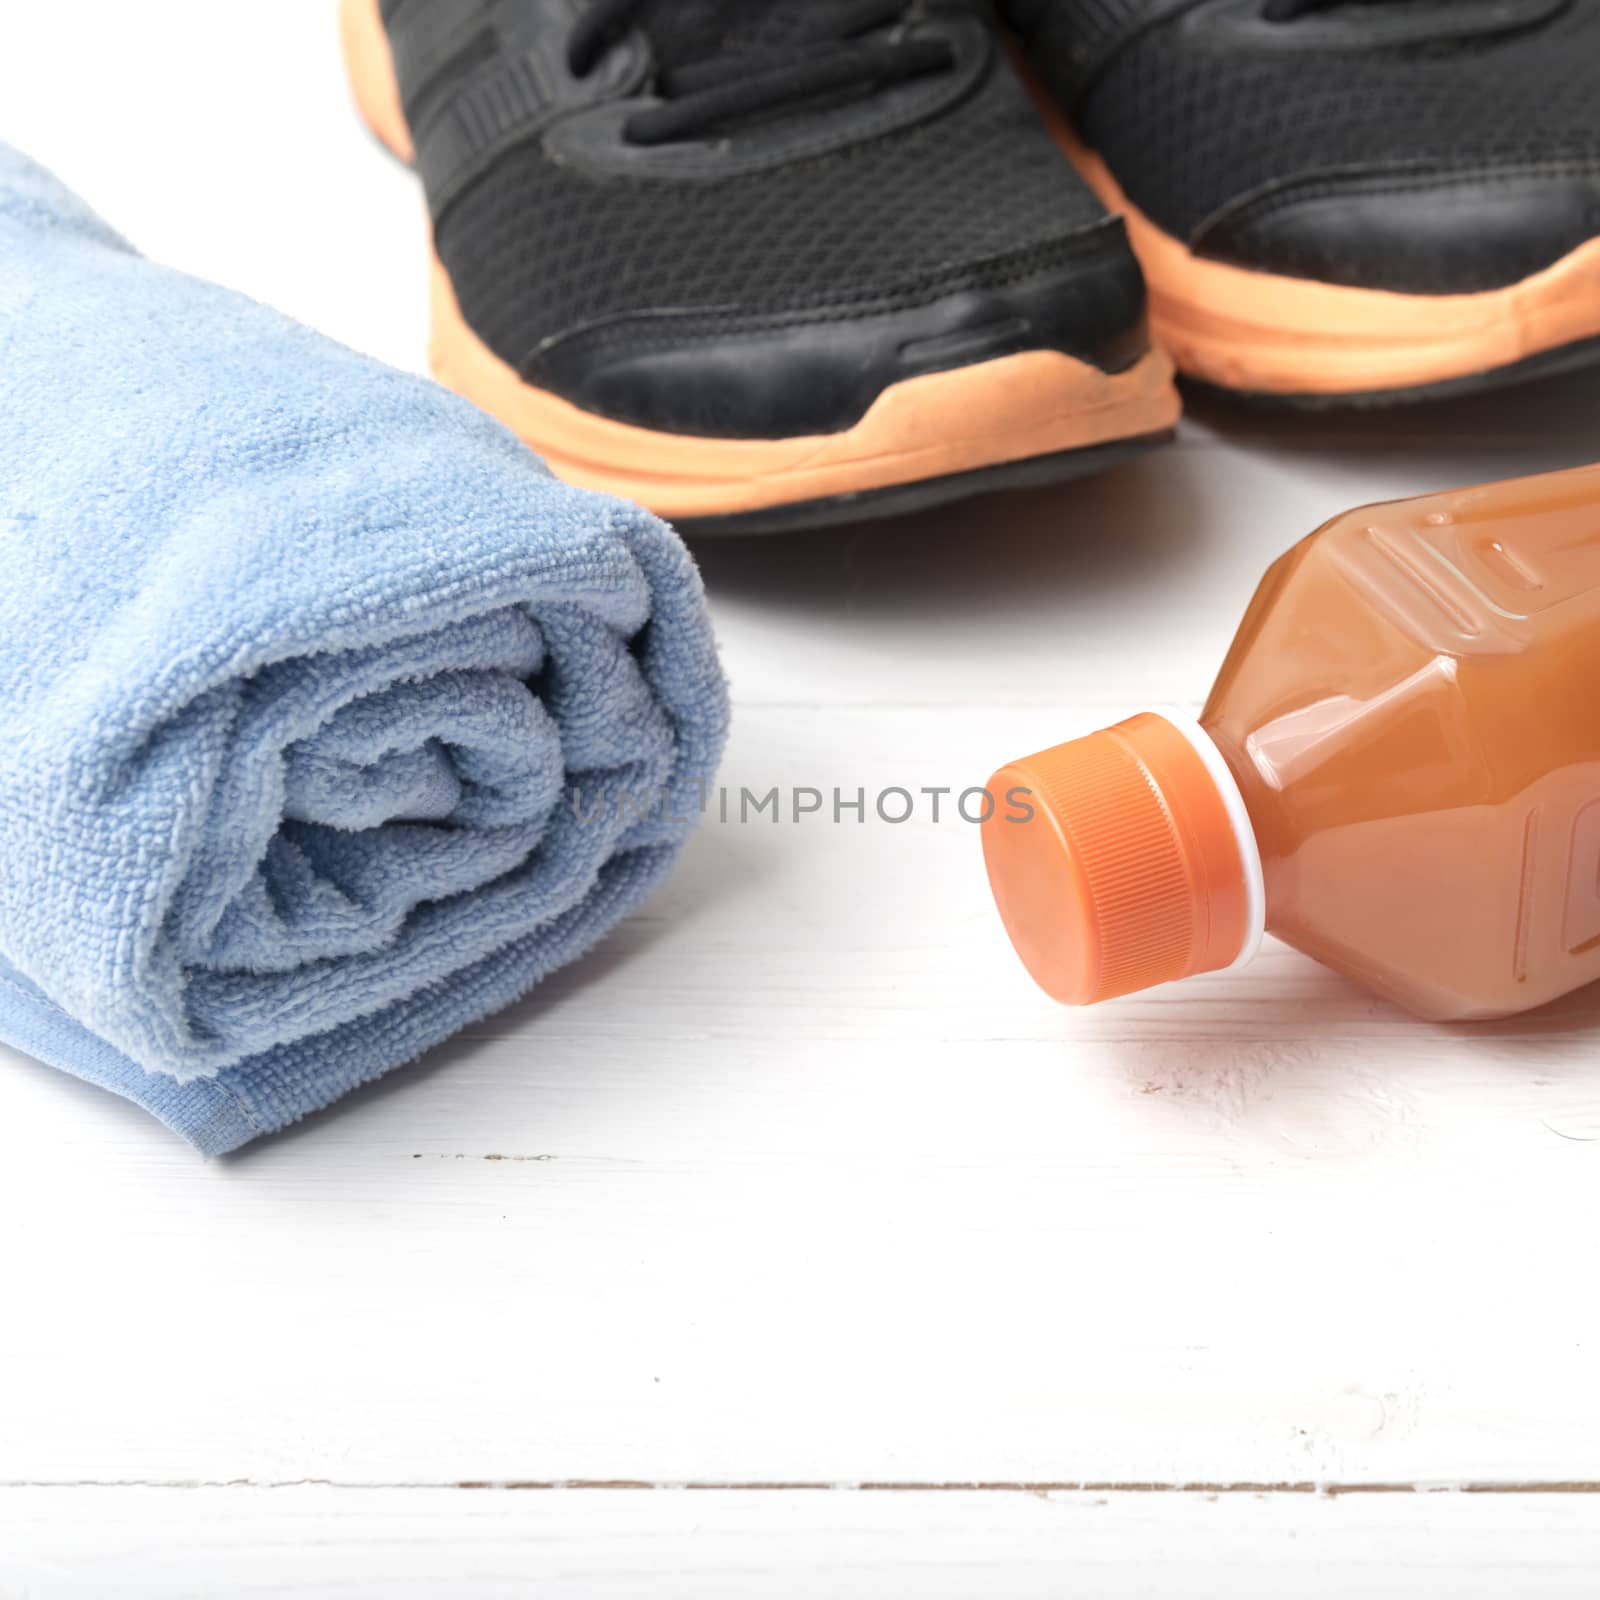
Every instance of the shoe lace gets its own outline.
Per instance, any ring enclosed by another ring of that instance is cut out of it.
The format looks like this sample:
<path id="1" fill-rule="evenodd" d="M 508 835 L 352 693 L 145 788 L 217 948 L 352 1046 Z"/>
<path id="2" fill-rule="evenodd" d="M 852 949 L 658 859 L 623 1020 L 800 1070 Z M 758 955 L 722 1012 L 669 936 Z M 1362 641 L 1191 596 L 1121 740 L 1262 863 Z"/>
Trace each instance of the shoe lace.
<path id="1" fill-rule="evenodd" d="M 1268 21 L 1290 21 L 1304 15 L 1331 8 L 1337 5 L 1350 3 L 1350 0 L 1268 0 L 1261 15 Z M 1357 4 L 1403 4 L 1403 0 L 1356 0 Z"/>
<path id="2" fill-rule="evenodd" d="M 624 126 L 624 137 L 638 145 L 662 144 L 782 106 L 848 90 L 878 87 L 950 68 L 956 57 L 945 41 L 908 38 L 902 28 L 910 0 L 813 0 L 815 15 L 801 37 L 786 54 L 729 51 L 658 72 L 655 88 L 662 103 L 633 115 Z M 649 0 L 591 0 L 571 34 L 568 63 L 575 76 L 586 77 L 635 20 Z"/>

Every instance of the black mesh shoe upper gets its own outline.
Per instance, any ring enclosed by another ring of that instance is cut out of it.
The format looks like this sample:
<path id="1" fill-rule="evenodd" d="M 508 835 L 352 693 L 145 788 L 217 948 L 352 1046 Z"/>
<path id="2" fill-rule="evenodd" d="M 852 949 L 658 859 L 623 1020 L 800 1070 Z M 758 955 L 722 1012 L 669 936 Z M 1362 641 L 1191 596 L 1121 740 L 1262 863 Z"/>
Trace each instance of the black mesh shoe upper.
<path id="1" fill-rule="evenodd" d="M 486 116 L 474 89 L 525 56 L 546 60 L 567 49 L 593 0 L 402 0 L 384 7 L 408 114 L 435 210 L 435 242 L 466 319 L 486 344 L 531 382 L 622 420 L 681 431 L 767 437 L 848 427 L 888 381 L 1026 348 L 1058 348 L 1117 369 L 1143 351 L 1143 285 L 1122 234 L 1056 149 L 977 4 L 912 7 L 866 0 L 652 0 L 622 7 L 627 30 L 601 42 L 596 78 L 536 89 L 517 102 L 523 125 L 495 145 L 491 104 L 487 158 L 466 158 Z M 460 134 L 463 105 L 476 120 Z"/>
<path id="2" fill-rule="evenodd" d="M 1600 0 L 1176 0 L 1006 0 L 1040 70 L 1136 207 L 1200 254 L 1289 275 L 1415 293 L 1471 292 L 1518 281 L 1600 234 Z"/>

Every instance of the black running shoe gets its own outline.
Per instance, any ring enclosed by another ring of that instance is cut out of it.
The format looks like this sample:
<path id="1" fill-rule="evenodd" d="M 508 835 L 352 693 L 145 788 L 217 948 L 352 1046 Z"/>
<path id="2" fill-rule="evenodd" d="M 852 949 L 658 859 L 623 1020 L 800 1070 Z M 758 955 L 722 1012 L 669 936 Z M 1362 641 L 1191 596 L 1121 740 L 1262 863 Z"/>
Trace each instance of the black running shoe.
<path id="1" fill-rule="evenodd" d="M 1043 80 L 1082 143 L 1068 146 L 1102 199 L 1125 215 L 1149 282 L 1155 331 L 1186 373 L 1230 390 L 1310 405 L 1378 403 L 1483 387 L 1600 359 L 1600 0 L 1003 0 Z"/>
<path id="2" fill-rule="evenodd" d="M 1169 436 L 1179 409 L 1167 358 L 1149 347 L 1143 283 L 1120 220 L 1111 218 L 1057 149 L 1001 46 L 986 4 L 963 0 L 343 0 L 343 39 L 359 105 L 376 133 L 421 173 L 434 223 L 433 363 L 437 376 L 509 423 L 567 479 L 630 496 L 690 526 L 764 529 L 923 506 L 985 488 L 1067 477 Z"/>

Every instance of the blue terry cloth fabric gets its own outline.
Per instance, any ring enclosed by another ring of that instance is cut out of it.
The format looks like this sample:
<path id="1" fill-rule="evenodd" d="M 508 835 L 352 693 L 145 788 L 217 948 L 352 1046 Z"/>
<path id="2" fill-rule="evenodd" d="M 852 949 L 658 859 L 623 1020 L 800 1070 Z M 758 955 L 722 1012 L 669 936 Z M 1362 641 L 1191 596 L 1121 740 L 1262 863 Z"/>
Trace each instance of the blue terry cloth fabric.
<path id="1" fill-rule="evenodd" d="M 36 164 L 0 145 L 0 988 L 0 1039 L 138 1102 L 205 1153 L 220 1153 L 292 1122 L 484 1016 L 590 946 L 660 880 L 689 830 L 724 741 L 727 705 L 694 565 L 672 532 L 639 508 L 560 484 L 501 426 L 429 382 L 393 372 L 238 296 L 146 262 Z"/>

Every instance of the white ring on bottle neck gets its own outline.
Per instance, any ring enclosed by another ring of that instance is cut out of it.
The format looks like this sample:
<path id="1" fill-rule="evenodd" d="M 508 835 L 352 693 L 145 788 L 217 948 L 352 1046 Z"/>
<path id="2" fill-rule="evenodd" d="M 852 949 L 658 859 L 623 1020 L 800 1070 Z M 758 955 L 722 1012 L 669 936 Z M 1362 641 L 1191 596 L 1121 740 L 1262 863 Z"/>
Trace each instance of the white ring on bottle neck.
<path id="1" fill-rule="evenodd" d="M 1248 964 L 1258 952 L 1265 932 L 1265 882 L 1258 844 L 1238 783 L 1218 747 L 1195 718 L 1174 708 L 1158 707 L 1150 713 L 1165 720 L 1184 736 L 1206 767 L 1213 780 L 1229 820 L 1241 860 L 1246 886 L 1246 928 L 1240 952 L 1224 971 Z"/>

